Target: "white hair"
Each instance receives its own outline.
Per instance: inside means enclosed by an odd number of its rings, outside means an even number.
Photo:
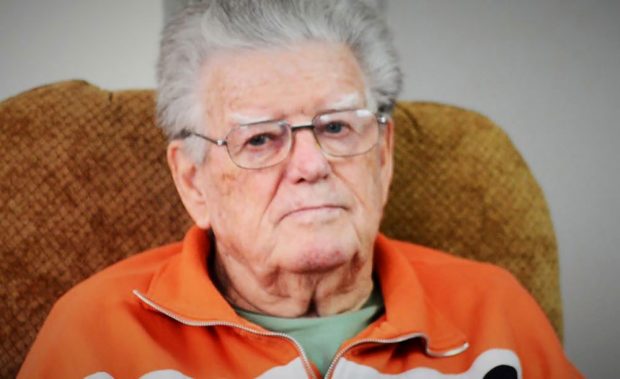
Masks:
[[[402,85],[402,77],[393,43],[383,16],[377,6],[383,2],[364,0],[208,0],[189,6],[170,20],[163,31],[157,70],[158,93],[157,98],[158,124],[171,139],[184,129],[199,131],[204,122],[204,110],[200,95],[200,74],[205,61],[217,51],[236,49],[251,49],[276,46],[289,46],[295,43],[309,40],[342,43],[349,47],[358,61],[364,75],[369,103],[381,112],[390,112]],[[197,138],[188,139],[188,149],[194,152],[194,157],[201,161],[202,150],[197,143]]]

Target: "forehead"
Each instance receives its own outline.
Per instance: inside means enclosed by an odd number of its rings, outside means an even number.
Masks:
[[[365,85],[362,71],[356,59],[348,47],[340,44],[319,42],[305,42],[291,47],[267,48],[252,50],[223,52],[210,59],[203,69],[203,100],[209,117],[222,118],[225,123],[235,114],[278,117],[299,114],[310,114],[330,107],[337,107],[344,104],[352,106],[362,106],[365,102]]]

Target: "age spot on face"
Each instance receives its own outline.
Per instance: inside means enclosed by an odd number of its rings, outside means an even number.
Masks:
[[[238,177],[234,174],[230,172],[224,172],[219,175],[218,185],[220,192],[223,196],[230,196],[236,188],[236,184]]]

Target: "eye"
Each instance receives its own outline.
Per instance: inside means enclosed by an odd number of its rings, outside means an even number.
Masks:
[[[335,121],[327,124],[323,127],[325,133],[330,134],[339,134],[343,132],[343,130],[348,126],[344,123],[339,121]]]
[[[253,136],[246,143],[251,146],[256,147],[262,146],[266,144],[271,140],[273,139],[273,137],[269,135],[265,134],[261,134]]]

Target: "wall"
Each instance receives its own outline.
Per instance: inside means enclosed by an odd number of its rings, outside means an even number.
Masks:
[[[616,272],[620,271],[620,255],[615,252],[620,243],[619,154],[616,145],[620,138],[620,2],[609,0],[477,0],[459,1],[437,0],[392,0],[388,2],[387,18],[392,24],[407,76],[403,98],[442,101],[472,108],[487,114],[506,129],[524,155],[546,192],[559,238],[566,328],[566,349],[572,360],[591,378],[616,378],[615,341],[620,339],[620,329],[616,322],[620,301]],[[147,0],[68,1],[2,0],[0,6],[0,99],[31,87],[61,79],[84,78],[98,85],[111,89],[153,86],[158,34],[162,25],[163,3]],[[165,9],[172,9],[179,0],[168,0]]]
[[[146,0],[130,0],[83,1],[61,0],[40,1],[34,0],[0,0],[0,99],[16,94],[28,88],[55,81],[78,78],[87,79],[94,84],[110,88],[153,87],[155,78],[155,64],[158,48],[158,38],[163,20],[163,9],[160,1]]]

